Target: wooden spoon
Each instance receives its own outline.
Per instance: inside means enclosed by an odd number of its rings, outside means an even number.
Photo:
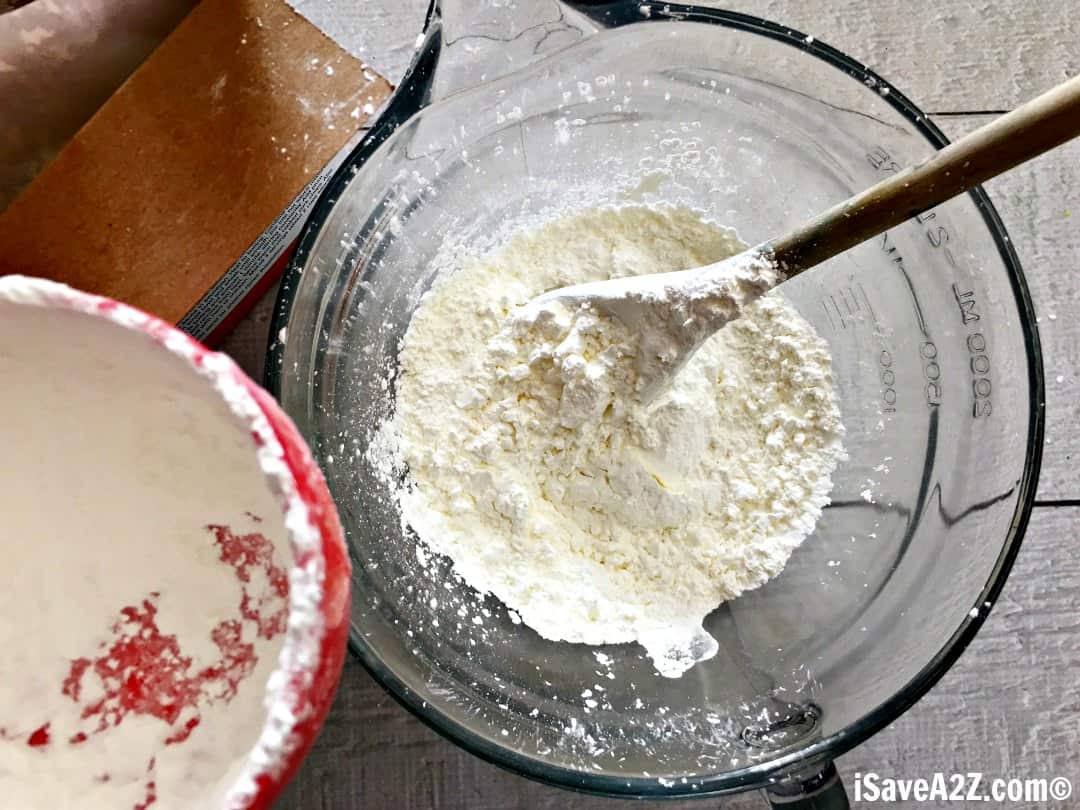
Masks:
[[[684,271],[636,276],[558,288],[534,299],[525,308],[523,317],[532,317],[558,303],[573,309],[587,305],[614,316],[643,337],[641,398],[648,401],[665,386],[704,341],[772,287],[1080,134],[1080,75],[1069,80],[947,146],[922,163],[899,172],[815,217],[798,229],[718,263]]]

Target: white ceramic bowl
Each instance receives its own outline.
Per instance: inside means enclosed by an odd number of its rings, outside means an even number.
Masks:
[[[42,280],[0,277],[0,442],[6,458],[0,470],[0,553],[5,561],[0,578],[0,794],[6,807],[35,808],[267,808],[298,766],[321,726],[341,672],[348,626],[349,564],[337,515],[320,473],[294,427],[273,401],[222,354],[213,353],[162,321],[124,305]]]

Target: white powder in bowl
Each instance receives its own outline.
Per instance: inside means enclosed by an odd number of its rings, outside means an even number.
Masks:
[[[429,547],[450,557],[457,572],[478,591],[493,593],[546,639],[593,644],[640,642],[663,675],[677,676],[718,649],[701,622],[714,607],[778,575],[794,549],[812,530],[830,492],[832,472],[842,454],[840,417],[827,344],[779,293],[768,294],[705,343],[666,391],[646,405],[637,398],[642,340],[616,320],[585,310],[513,318],[530,299],[552,288],[621,276],[682,270],[727,258],[746,248],[732,232],[705,222],[690,209],[629,207],[590,210],[517,235],[499,250],[438,277],[410,322],[401,354],[395,415],[383,432],[401,470],[409,471],[400,496],[403,518]]]
[[[21,810],[131,810],[222,807],[267,721],[266,686],[284,642],[288,613],[290,551],[282,513],[260,469],[251,435],[207,381],[149,339],[85,314],[0,302],[0,433],[5,457],[0,473],[0,556],[0,805]]]

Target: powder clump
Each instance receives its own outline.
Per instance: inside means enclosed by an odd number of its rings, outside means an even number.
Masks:
[[[513,317],[531,298],[557,287],[630,275],[681,270],[725,259],[746,247],[731,231],[709,223],[689,209],[631,206],[588,210],[515,235],[503,247],[438,277],[412,319],[401,351],[395,415],[384,429],[399,470],[409,471],[399,493],[403,518],[429,547],[452,558],[455,569],[475,590],[493,593],[546,639],[592,644],[641,642],[662,674],[674,676],[716,653],[716,641],[701,628],[704,617],[718,605],[779,575],[795,547],[810,533],[828,500],[832,473],[842,455],[842,428],[827,344],[779,293],[767,294],[703,344],[666,390],[648,403],[639,398],[642,339],[617,320],[587,308],[553,307],[527,318]]]

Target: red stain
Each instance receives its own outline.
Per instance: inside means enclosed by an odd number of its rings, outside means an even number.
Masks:
[[[133,810],[147,810],[151,805],[155,804],[157,799],[156,792],[156,786],[155,781],[151,780],[146,783],[146,792],[144,800],[134,806]]]
[[[231,567],[243,588],[237,611],[240,618],[221,621],[210,632],[210,638],[219,651],[219,657],[203,669],[194,669],[192,657],[185,655],[175,635],[164,634],[156,624],[160,594],[152,592],[139,605],[123,607],[111,629],[112,640],[102,644],[96,656],[73,659],[60,692],[82,707],[81,716],[89,725],[66,740],[70,746],[85,743],[89,737],[119,726],[130,715],[155,717],[175,728],[164,744],[182,744],[201,723],[201,708],[220,702],[228,703],[236,696],[240,683],[252,673],[258,661],[253,644],[243,642],[243,619],[255,623],[259,637],[270,640],[286,631],[289,587],[286,569],[274,563],[274,545],[260,533],[234,535],[227,526],[213,525],[206,527],[214,536],[220,560]],[[149,761],[145,796],[132,810],[146,810],[158,800],[153,775],[155,759]],[[91,703],[82,704],[84,678],[91,674],[99,681],[95,693],[104,695]],[[27,741],[31,747],[46,747],[50,742],[49,723],[32,732]],[[251,575],[261,570],[267,586],[257,593]],[[110,774],[102,774],[100,781],[107,781]]]
[[[116,639],[103,654],[92,660],[90,668],[100,681],[105,695],[82,710],[83,719],[97,718],[93,734],[119,725],[128,714],[150,715],[172,725],[185,707],[195,707],[200,696],[200,682],[188,674],[193,660],[183,655],[176,637],[162,634],[156,624],[156,594],[144,600],[141,606],[122,608],[120,620],[113,625],[112,632]],[[71,691],[78,695],[81,691],[81,678],[76,676],[77,671],[86,672],[85,659],[79,659],[72,664],[72,670],[63,685],[75,684]]]
[[[62,694],[70,697],[73,701],[78,702],[81,694],[81,680],[86,671],[91,667],[92,663],[89,658],[79,658],[73,660],[67,677],[62,684]]]
[[[37,748],[48,745],[50,738],[49,728],[50,724],[46,723],[31,733],[28,739],[28,746]]]
[[[285,631],[287,625],[289,584],[287,570],[273,563],[274,547],[262,534],[254,533],[239,535],[232,533],[227,526],[211,525],[209,529],[214,533],[220,554],[220,559],[233,567],[239,580],[244,584],[240,613],[246,620],[257,622],[260,638],[271,639]],[[249,590],[252,569],[260,569],[265,575],[270,587],[262,593],[253,596]]]
[[[146,784],[144,799],[139,803],[134,806],[133,810],[145,810],[155,803],[157,798],[156,793],[156,784],[153,778],[149,778]],[[156,764],[156,758],[151,758],[148,764],[147,773],[152,774]]]
[[[182,742],[188,738],[201,721],[200,717],[195,717],[188,720],[183,727],[165,740],[165,745],[172,745]]]

